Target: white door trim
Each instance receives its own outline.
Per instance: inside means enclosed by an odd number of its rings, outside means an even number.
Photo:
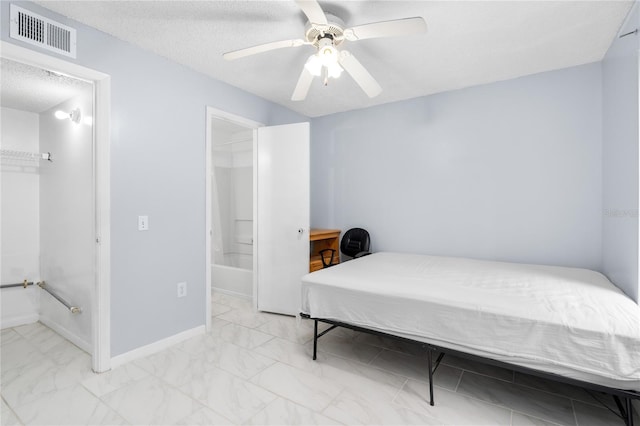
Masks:
[[[111,103],[110,76],[106,74],[45,54],[0,40],[0,56],[4,58],[64,74],[80,79],[92,82],[94,86],[94,190],[94,206],[96,233],[95,284],[95,294],[92,301],[92,338],[93,342],[92,365],[94,371],[101,372],[109,370],[111,362],[110,337],[110,198],[110,107]]]
[[[256,153],[257,135],[255,130],[265,124],[209,106],[206,106],[206,130],[205,153],[206,172],[205,193],[206,212],[205,217],[206,251],[205,265],[206,293],[205,297],[206,305],[206,328],[207,332],[211,330],[211,265],[212,243],[212,219],[211,200],[212,194],[211,177],[213,172],[212,155],[212,140],[213,136],[211,123],[212,119],[219,119],[224,120],[245,126],[254,129],[253,136],[253,164],[255,169],[256,161]],[[256,264],[257,258],[256,253],[257,241],[255,237],[257,234],[257,225],[255,219],[253,225],[254,244],[253,245],[253,304],[255,310],[257,300],[256,295],[257,289],[256,282]],[[253,216],[256,217],[256,195],[257,181],[256,174],[254,171],[253,176],[253,186],[254,190],[253,199]]]

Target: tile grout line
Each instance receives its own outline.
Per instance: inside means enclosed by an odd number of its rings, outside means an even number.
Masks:
[[[325,414],[324,413],[324,411],[328,409],[339,396],[341,396],[346,389],[345,387],[341,387],[340,391],[331,399],[327,405],[317,412],[322,415],[326,417],[329,417]],[[316,412],[315,410],[311,410],[315,412]]]
[[[381,368],[371,364],[373,360],[366,364],[360,361],[351,359],[337,354],[335,354],[318,349],[318,353],[322,353],[342,359],[350,362],[354,362],[373,369],[404,379],[412,379],[411,377],[406,376],[402,374],[387,370]],[[426,382],[423,380],[417,379],[413,379],[417,381]]]
[[[461,397],[466,399],[470,399],[481,403],[493,407],[508,411],[514,411],[509,407],[503,406],[492,402],[483,400],[473,396],[462,393],[454,392],[450,390],[434,384],[434,391],[436,388],[443,391],[451,393],[455,393]],[[416,396],[421,400],[428,404],[429,404],[427,397]],[[410,410],[415,411],[407,407],[397,404],[400,406]],[[410,378],[406,381],[412,380],[416,382],[421,382]]]
[[[276,402],[278,397],[280,397],[279,395],[273,394],[277,396],[272,401],[267,404],[260,410],[250,417],[246,421],[239,423],[243,425],[249,424],[256,416],[257,416],[261,413],[267,410],[268,407],[272,405]],[[230,423],[233,424],[233,422]]]
[[[538,416],[512,409],[512,413],[517,414],[518,414],[536,419],[554,425],[561,426],[565,426],[564,424],[560,423],[540,417]]]
[[[392,399],[392,402],[395,403],[397,398],[404,388],[410,379],[406,378],[402,384],[396,392]]]
[[[323,413],[323,411],[327,409],[346,388],[342,387],[338,393],[331,400],[325,407],[318,411],[310,408],[304,405],[294,401],[287,397],[280,394],[276,393],[257,383],[247,380],[249,382],[263,390],[272,394],[277,397],[271,402],[262,410],[259,411],[256,415],[267,408],[267,406],[272,404],[279,398],[281,399],[308,410],[313,413],[326,417],[339,423],[342,423]],[[303,372],[307,372],[295,366],[279,361],[275,362],[298,370]],[[252,418],[256,416],[254,415]]]
[[[247,380],[249,382],[263,390],[272,394],[276,396],[276,399],[279,398],[289,402],[297,406],[302,407],[312,412],[334,420],[336,420],[326,415],[322,412],[325,410],[335,401],[337,397],[341,395],[346,388],[344,386],[340,386],[340,390],[336,394],[336,396],[332,397],[328,404],[320,410],[315,410],[305,405],[292,400],[286,396],[282,395],[271,390],[255,382]],[[288,366],[296,370],[306,373],[306,371],[294,366],[279,361],[275,361],[285,366]],[[276,400],[275,399],[270,403],[266,405],[269,405]],[[325,379],[324,377],[320,377],[321,379]],[[272,366],[276,364],[274,363]]]
[[[120,388],[107,393],[106,393],[100,397],[98,397],[99,401],[112,410],[116,413],[129,424],[133,424],[133,422],[130,422],[128,418],[123,414],[111,405],[106,401],[102,398],[105,396],[120,390],[130,385],[131,384],[127,384],[127,385]],[[136,382],[138,381],[133,381]]]
[[[604,406],[601,402],[596,399],[592,397],[595,402],[588,402],[574,397],[569,395],[557,392],[554,392],[525,384],[516,382],[514,380],[513,384],[520,387],[540,392],[559,398],[563,398],[601,408]],[[584,388],[576,387],[579,389],[584,390]],[[490,375],[486,377],[491,377]]]
[[[602,405],[598,405],[580,400],[564,394],[553,392],[536,387],[530,386],[522,383],[512,382],[492,376],[486,374],[480,373],[470,370],[463,369],[463,371],[479,376],[485,377],[514,385],[515,386],[526,389],[531,390],[552,396],[558,398],[562,398],[568,400],[573,400],[584,403],[590,405],[599,407]]]
[[[563,399],[571,403],[572,412],[574,413],[574,419],[576,415],[573,403],[573,401],[570,397],[556,395],[534,388],[530,388],[514,383],[507,382],[503,380],[492,378],[494,380],[498,380],[502,382],[521,387],[531,390],[549,395],[553,397],[557,400]],[[464,393],[455,391],[459,394],[479,401],[483,401],[503,408],[512,409],[512,408],[506,405],[502,405],[495,403],[487,401],[469,394]],[[523,412],[522,414],[533,417],[540,418],[535,415],[528,414]],[[542,418],[542,420],[553,423],[557,422],[555,421]],[[469,371],[464,370],[471,374],[482,375]],[[483,377],[489,377],[488,375]]]
[[[462,370],[455,387],[454,390],[455,393],[458,393],[458,389],[461,382],[464,374],[467,371],[463,370]]]
[[[4,396],[1,396],[2,401],[4,402],[7,407],[13,414],[20,423],[21,425],[25,425],[26,424],[17,413],[14,409],[6,400]]]
[[[570,401],[572,410],[574,417],[574,421],[576,426],[578,426],[577,411],[576,412],[574,401],[571,399]]]
[[[378,354],[369,361],[366,365],[368,365],[374,368],[377,368],[373,365],[372,364],[373,362],[380,357],[380,356],[386,349],[383,348]]]
[[[468,369],[459,367],[456,367],[448,364],[444,364],[452,368],[456,368],[465,372],[479,376],[488,378],[501,381],[502,382],[506,383],[520,385],[516,383],[512,381],[506,380],[502,378],[496,377],[486,373],[483,373]],[[540,389],[532,388],[531,389],[539,390]]]
[[[186,418],[203,408],[207,408],[223,418],[228,419],[223,415],[204,403],[195,398],[183,391],[181,389],[152,372],[145,370],[149,375],[140,379],[134,380],[121,387],[103,395],[105,396],[131,386],[132,384],[141,382],[151,377],[157,379],[161,383],[193,401],[198,408],[183,418]],[[128,422],[129,420],[121,413],[101,398],[99,398],[101,401]],[[220,367],[214,366],[218,369]],[[226,372],[230,375],[232,373]]]

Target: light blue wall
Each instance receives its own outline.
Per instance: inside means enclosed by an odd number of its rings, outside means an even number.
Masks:
[[[69,20],[31,3],[17,3],[24,7],[78,29],[78,59],[74,62],[110,75],[112,91],[111,199],[112,205],[112,266],[111,301],[112,357],[205,323],[205,228],[205,109],[208,105],[267,124],[279,124],[306,121],[305,117],[116,39],[104,33]],[[2,40],[29,48],[38,49],[8,38],[9,1],[1,1]],[[137,232],[137,215],[149,215],[150,231]],[[176,299],[176,282],[188,281],[188,296]]]
[[[638,270],[638,234],[638,181],[639,177],[638,148],[640,137],[638,120],[639,116],[639,65],[640,35],[632,35],[616,39],[607,54],[603,63],[603,263],[603,272],[637,302],[639,297]],[[630,32],[640,27],[640,12],[637,4],[627,23],[620,33]]]
[[[601,64],[595,63],[366,109],[312,119],[312,226],[346,229],[355,226],[367,228],[371,232],[373,249],[550,264],[600,269],[602,213],[601,134]]]

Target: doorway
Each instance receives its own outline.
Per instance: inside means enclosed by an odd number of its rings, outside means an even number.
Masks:
[[[207,106],[207,131],[206,138],[207,178],[206,187],[207,259],[206,283],[208,301],[213,291],[251,300],[252,306],[256,309],[255,286],[255,253],[256,211],[255,196],[256,180],[255,167],[256,129],[263,125],[260,123]],[[211,304],[207,302],[207,330],[211,325]]]
[[[299,293],[301,277],[309,271],[309,123],[297,123],[270,127],[208,106],[206,141],[206,216],[207,238],[206,248],[207,330],[211,330],[211,290],[252,299],[252,305],[255,310],[290,315],[299,313]]]
[[[212,117],[212,172],[211,176],[212,198],[211,208],[212,212],[212,254],[211,261],[213,290],[250,300],[253,295],[253,218],[253,129],[236,123]]]
[[[27,288],[3,288],[3,306],[12,304],[11,318],[6,317],[3,309],[3,327],[40,321],[91,355],[93,371],[106,372],[110,367],[109,292],[109,121],[109,77],[101,73],[2,41],[1,48],[3,88],[2,105],[2,219],[2,284],[13,284],[16,280],[34,283]],[[30,101],[46,99],[47,105],[34,106]],[[18,200],[29,200],[32,208],[23,208]],[[23,236],[28,237],[30,245],[19,241]],[[4,93],[10,86],[15,90],[13,94]]]

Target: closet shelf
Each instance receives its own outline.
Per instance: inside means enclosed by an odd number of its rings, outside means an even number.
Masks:
[[[0,156],[3,160],[5,159],[9,160],[30,161],[35,161],[46,160],[52,162],[52,157],[50,152],[42,153],[36,153],[16,150],[0,149]]]

